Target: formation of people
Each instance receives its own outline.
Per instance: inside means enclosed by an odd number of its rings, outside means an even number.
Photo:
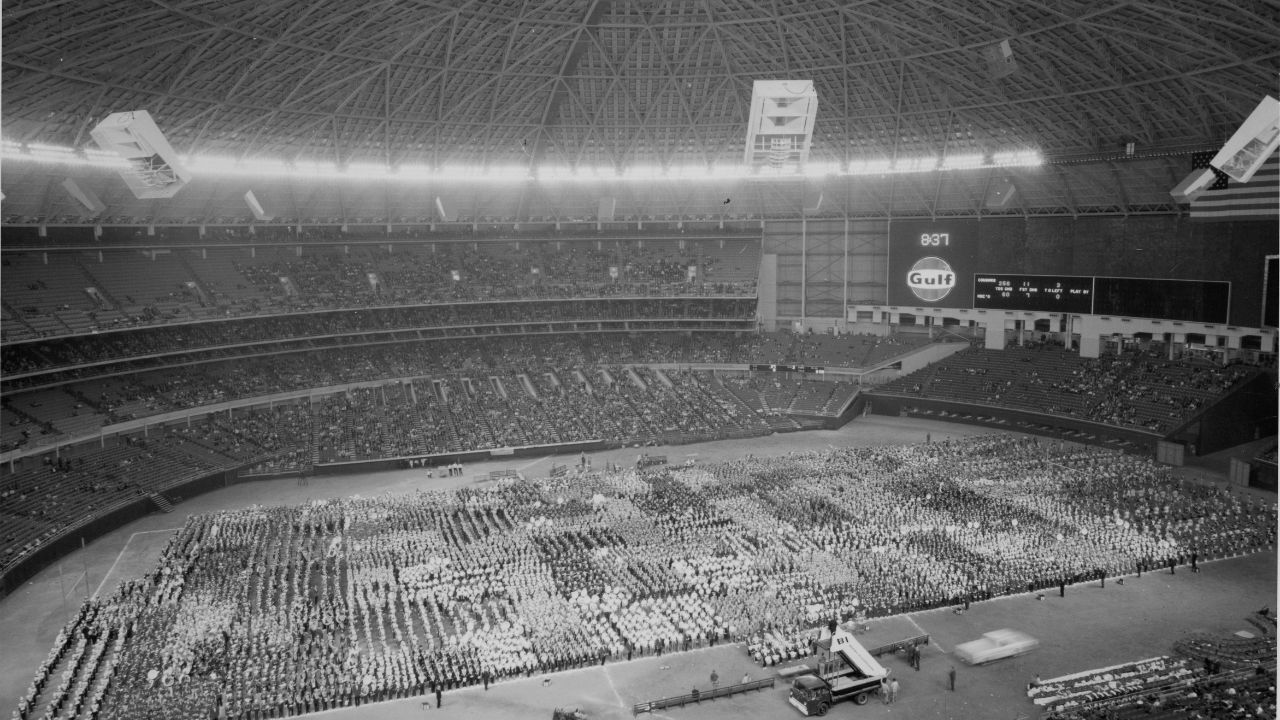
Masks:
[[[816,627],[1049,587],[1106,573],[1113,575],[1274,546],[1274,509],[1215,488],[1180,482],[1151,462],[1097,448],[999,436],[909,446],[833,450],[676,467],[577,469],[543,480],[504,479],[491,487],[314,502],[297,507],[260,507],[195,516],[171,540],[154,571],[88,603],[65,631],[25,697],[24,708],[47,707],[48,692],[65,692],[67,702],[93,702],[97,718],[164,718],[224,712],[229,717],[278,716],[407,696],[729,641],[744,641],[764,664],[805,653]],[[58,689],[48,673],[67,652],[84,658]]]

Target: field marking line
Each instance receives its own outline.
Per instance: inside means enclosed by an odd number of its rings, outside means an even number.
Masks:
[[[628,707],[617,690],[608,667],[606,664],[602,669],[609,687],[613,694],[620,708],[625,709]]]
[[[924,634],[928,634],[916,621],[911,615],[905,615],[906,619],[912,624],[919,633]],[[930,639],[930,643],[939,649],[943,653],[949,652],[931,636]]]
[[[549,455],[544,457],[536,459],[527,463],[516,468],[517,472],[522,472],[528,468],[539,463],[554,457],[554,455]]]
[[[76,575],[72,584],[67,590],[69,594],[75,594],[71,591],[74,591],[76,587],[78,587],[80,581],[85,578],[86,574],[82,571]]]
[[[137,535],[164,532],[174,532],[182,528],[170,528],[168,529],[163,529],[143,531],[139,531],[132,533],[117,555],[117,557],[101,580],[99,586],[93,591],[93,597],[97,597],[100,591],[114,571],[123,555],[133,540]]]

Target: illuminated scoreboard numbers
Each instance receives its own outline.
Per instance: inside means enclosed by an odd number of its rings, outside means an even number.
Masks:
[[[920,244],[924,247],[950,247],[950,233],[922,233],[920,236]]]
[[[974,308],[1089,314],[1092,310],[1093,277],[979,274],[975,276]]]

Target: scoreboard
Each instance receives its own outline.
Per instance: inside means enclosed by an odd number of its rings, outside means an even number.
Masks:
[[[974,273],[980,269],[978,221],[970,219],[952,219],[945,221],[895,220],[890,223],[889,234],[888,273],[887,293],[889,305],[916,307],[969,307],[973,291],[971,285]]]
[[[1036,274],[1025,271],[1057,268],[1038,259],[1022,257],[1017,240],[1020,234],[998,220],[993,231],[985,231],[974,218],[931,220],[893,220],[889,223],[886,283],[887,304],[908,313],[934,308],[996,310],[1161,319],[1222,325],[1231,317],[1232,283],[1224,280],[1121,277],[1098,275]],[[1245,286],[1252,312],[1261,309],[1264,323],[1270,328],[1279,314],[1276,287],[1280,286],[1280,258],[1269,253],[1263,283],[1268,288],[1262,309],[1253,305],[1252,285]]]
[[[1274,328],[1280,326],[1280,255],[1269,255],[1265,259],[1263,289],[1264,287],[1264,297],[1262,317],[1262,326]]]
[[[1148,318],[1222,324],[1227,323],[1231,283],[1223,281],[1179,280],[1093,276],[1062,276],[978,273],[974,275],[973,308]]]
[[[1178,280],[1147,278],[1130,278],[1096,277],[1094,314],[1163,319],[1204,323],[1227,324],[1229,316],[1231,283],[1226,281]]]
[[[1094,293],[1094,278],[1089,276],[1025,275],[1001,274],[975,274],[973,308],[1052,312],[1078,314],[1088,314],[1092,312]]]

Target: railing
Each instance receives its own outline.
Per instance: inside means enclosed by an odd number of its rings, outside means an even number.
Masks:
[[[1082,717],[1087,712],[1109,708],[1117,708],[1134,703],[1151,695],[1162,696],[1166,694],[1207,683],[1217,684],[1249,680],[1257,674],[1257,668],[1244,668],[1211,675],[1203,675],[1165,680],[1114,696],[1081,703],[1067,708],[1045,711],[1040,715],[1041,720],[1067,720],[1071,718]],[[1272,660],[1259,664],[1273,679],[1275,677],[1276,661]]]
[[[898,641],[868,649],[869,654],[875,657],[886,654],[895,653],[902,650],[921,645],[928,645],[931,637],[927,634],[921,634]]]
[[[705,700],[712,700],[754,690],[774,687],[776,678],[770,678],[716,688],[706,691],[699,690],[695,693],[669,697],[633,705],[633,716],[641,713],[654,711],[672,707],[682,707],[690,703],[699,703]]]

